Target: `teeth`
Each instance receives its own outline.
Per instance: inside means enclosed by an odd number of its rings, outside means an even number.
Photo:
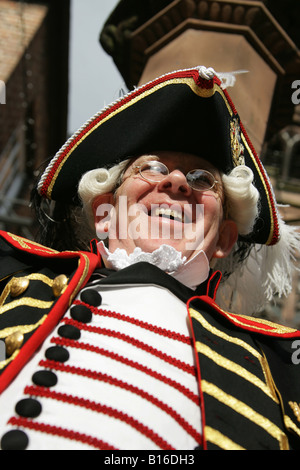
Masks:
[[[156,208],[155,211],[155,216],[160,216],[160,215],[164,216],[178,220],[182,222],[182,213],[175,210],[160,208]]]

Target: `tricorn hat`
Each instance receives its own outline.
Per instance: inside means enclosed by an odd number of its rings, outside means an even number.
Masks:
[[[43,174],[38,184],[38,192],[42,197],[57,201],[64,201],[76,197],[79,180],[85,172],[100,167],[106,167],[128,158],[156,150],[180,151],[197,155],[207,160],[224,173],[229,173],[236,165],[245,164],[252,169],[254,176],[254,183],[260,194],[260,212],[253,231],[248,237],[246,241],[269,245],[277,244],[279,237],[278,217],[274,198],[268,177],[249,139],[226,89],[222,88],[222,83],[213,70],[202,67],[191,68],[166,74],[134,90],[95,115],[72,136],[53,158]]]

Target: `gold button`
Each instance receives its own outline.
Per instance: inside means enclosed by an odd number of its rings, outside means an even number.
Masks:
[[[59,297],[64,291],[67,286],[68,280],[68,278],[64,275],[60,275],[56,277],[53,282],[52,289],[55,297]]]
[[[10,285],[10,293],[12,297],[17,297],[24,293],[28,287],[29,285],[29,279],[28,279],[24,277],[19,277],[21,278],[13,278]]]
[[[10,335],[5,339],[6,351],[8,357],[10,357],[16,350],[20,349],[23,343],[24,339],[24,338],[23,334],[18,331]]]

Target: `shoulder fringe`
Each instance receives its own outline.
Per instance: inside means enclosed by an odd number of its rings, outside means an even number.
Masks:
[[[277,244],[273,246],[259,245],[254,245],[247,259],[237,267],[233,265],[233,260],[230,256],[226,259],[219,262],[217,267],[222,272],[233,272],[230,276],[221,283],[216,300],[220,307],[233,313],[237,313],[247,315],[257,315],[269,302],[277,297],[279,298],[288,296],[291,292],[294,273],[300,270],[296,265],[296,254],[300,252],[300,234],[299,227],[286,225],[283,220],[279,218],[280,233],[281,237]]]

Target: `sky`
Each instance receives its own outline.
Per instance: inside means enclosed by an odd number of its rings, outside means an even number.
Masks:
[[[103,108],[118,98],[120,89],[127,90],[123,79],[110,56],[103,50],[99,42],[99,35],[104,23],[119,1],[120,0],[71,0],[70,59],[69,98],[68,134],[70,134],[74,132],[91,117]]]

